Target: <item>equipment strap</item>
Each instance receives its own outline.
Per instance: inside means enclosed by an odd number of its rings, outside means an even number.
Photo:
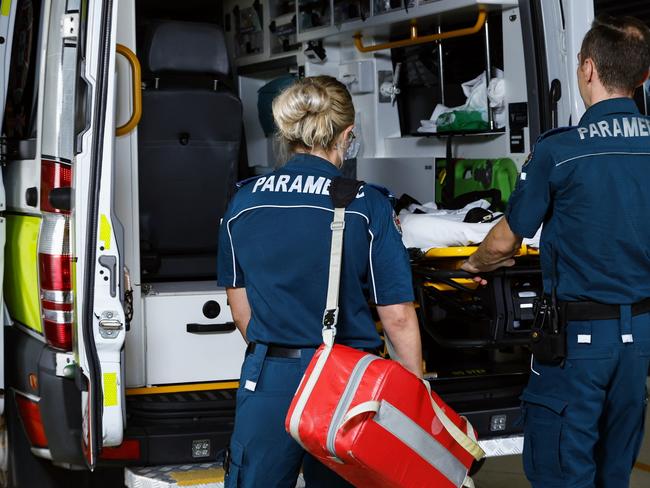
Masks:
[[[468,434],[465,433],[451,421],[443,410],[435,401],[431,395],[431,387],[429,383],[426,379],[422,379],[423,382],[428,390],[434,412],[445,429],[454,440],[478,461],[484,457],[485,453],[479,445],[477,441],[475,432],[468,421],[466,423],[468,427]]]
[[[334,215],[330,227],[332,234],[330,253],[329,273],[326,305],[322,322],[323,327],[322,332],[323,343],[328,347],[333,347],[336,334],[336,326],[338,321],[340,281],[343,255],[343,240],[345,225],[345,209],[355,198],[363,182],[339,177],[332,180],[329,191],[334,207]]]
[[[297,402],[289,422],[289,430],[292,437],[302,445],[299,430],[300,420],[307,403],[325,366],[327,360],[332,350],[336,333],[336,326],[338,319],[338,306],[343,247],[343,236],[345,225],[345,209],[355,198],[359,189],[364,183],[359,181],[339,177],[332,180],[329,191],[334,205],[334,217],[330,226],[332,233],[327,298],[322,324],[323,325],[322,334],[323,342],[326,346],[316,363],[310,376],[306,378],[306,383]]]

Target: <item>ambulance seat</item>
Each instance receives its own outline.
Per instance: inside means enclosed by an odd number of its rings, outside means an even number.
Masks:
[[[141,248],[141,272],[143,282],[163,281],[202,280],[215,278],[218,230],[237,171],[242,133],[242,108],[240,100],[227,86],[230,69],[224,35],[220,27],[211,24],[171,21],[163,21],[152,27],[144,64],[145,88],[142,93],[142,118],[138,128],[140,230]]]

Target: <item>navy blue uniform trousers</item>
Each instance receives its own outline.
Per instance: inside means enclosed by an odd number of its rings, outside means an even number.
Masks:
[[[242,368],[236,406],[235,426],[230,445],[230,468],[225,480],[225,488],[256,488],[261,487],[294,488],[302,465],[307,488],[347,488],[352,486],[303,450],[284,429],[285,419],[292,399],[315,350],[303,349],[301,359],[267,357],[265,345],[257,344],[253,353],[246,356]]]
[[[529,383],[522,397],[524,410],[525,434],[523,459],[525,473],[534,488],[628,488],[632,469],[642,443],[647,397],[646,384],[650,359],[650,313],[631,317],[630,306],[621,307],[621,318],[614,320],[578,321],[568,323],[567,358],[563,366],[545,366],[533,361]]]

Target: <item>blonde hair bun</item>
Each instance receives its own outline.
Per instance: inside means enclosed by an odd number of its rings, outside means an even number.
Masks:
[[[296,82],[281,93],[273,102],[272,108],[274,120],[278,129],[278,136],[294,150],[301,147],[310,149],[317,148],[330,149],[335,142],[336,138],[343,130],[354,122],[354,109],[350,95],[345,86],[334,78],[328,76],[306,77]]]

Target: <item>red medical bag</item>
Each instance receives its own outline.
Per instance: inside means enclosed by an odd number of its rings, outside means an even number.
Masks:
[[[341,345],[330,347],[323,345],[318,350],[307,370],[288,412],[285,426],[288,432],[311,454],[357,487],[441,487],[460,487],[465,483],[468,470],[474,459],[480,459],[483,455],[470,424],[451,409],[418,378],[395,361],[385,359]]]

